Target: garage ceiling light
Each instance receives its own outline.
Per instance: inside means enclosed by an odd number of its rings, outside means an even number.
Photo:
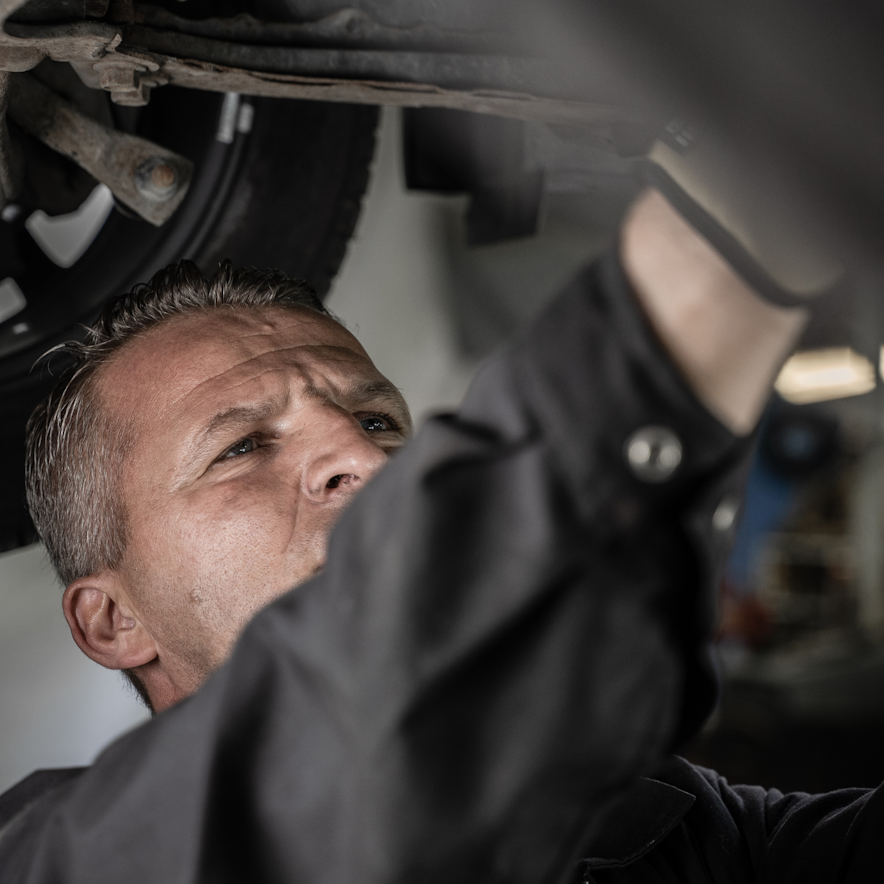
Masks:
[[[871,391],[876,385],[875,368],[869,360],[849,348],[845,347],[800,352],[795,354],[786,362],[775,383],[775,389],[786,400],[795,404],[806,404],[858,395]]]

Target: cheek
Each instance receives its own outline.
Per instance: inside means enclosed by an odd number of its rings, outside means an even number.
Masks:
[[[184,545],[215,555],[246,555],[260,563],[261,557],[284,552],[295,532],[298,520],[299,502],[297,493],[282,482],[268,479],[229,482],[205,489],[185,500],[176,516],[174,529]]]
[[[298,494],[283,482],[268,476],[247,481],[237,479],[178,495],[158,496],[138,501],[131,520],[132,544],[142,550],[142,558],[169,565],[175,563],[186,570],[207,568],[207,562],[216,570],[227,570],[237,559],[248,556],[258,568],[266,557],[282,553],[295,533],[298,517]]]

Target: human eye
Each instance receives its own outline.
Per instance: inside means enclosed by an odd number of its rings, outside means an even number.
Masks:
[[[394,432],[398,430],[398,426],[395,420],[388,415],[382,414],[374,414],[358,418],[360,425],[367,433],[386,432]]]
[[[225,451],[218,460],[223,460],[235,458],[254,451],[258,447],[255,439],[248,437],[239,441]]]

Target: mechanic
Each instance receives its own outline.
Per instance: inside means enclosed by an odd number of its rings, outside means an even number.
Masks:
[[[321,570],[330,527],[345,504],[411,434],[411,419],[401,393],[379,373],[355,338],[329,315],[311,288],[278,272],[234,271],[226,264],[208,284],[194,265],[184,262],[159,273],[150,284],[109,311],[83,345],[69,345],[79,367],[32,418],[28,474],[30,503],[50,557],[66,589],[62,603],[74,639],[86,655],[106,667],[125,670],[151,709],[161,711],[189,694],[224,660],[249,618],[267,602]]]
[[[726,229],[721,252],[736,243],[767,271],[764,299],[654,190],[638,201],[623,226],[619,248],[581,276],[520,342],[484,367],[457,415],[433,419],[363,494],[351,499],[409,434],[405,407],[353,339],[329,319],[286,299],[217,309],[226,280],[214,281],[199,306],[170,319],[155,309],[152,289],[113,308],[121,327],[128,311],[158,317],[97,367],[94,396],[101,413],[75,439],[123,526],[117,546],[96,547],[90,573],[71,573],[64,606],[78,644],[104,664],[132,670],[162,716],[112,745],[89,771],[36,797],[6,824],[0,844],[4,880],[109,882],[118,880],[539,881],[572,876],[581,856],[586,874],[608,880],[826,880],[836,871],[853,873],[879,849],[877,835],[850,856],[833,849],[851,832],[880,829],[878,793],[837,793],[817,799],[729,788],[714,775],[670,761],[661,780],[634,780],[700,724],[711,708],[715,690],[706,652],[717,573],[728,544],[713,515],[734,503],[752,431],[776,373],[807,318],[801,283],[828,275],[764,260],[738,224]],[[704,199],[703,178],[682,175],[671,162],[660,186],[676,185],[702,220],[717,203]],[[236,634],[258,605],[304,579],[311,578],[256,615],[234,647]],[[119,440],[117,457],[99,465],[101,436]],[[326,535],[345,503],[346,511],[324,551]]]

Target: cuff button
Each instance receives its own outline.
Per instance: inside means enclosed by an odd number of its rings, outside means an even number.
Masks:
[[[642,481],[650,483],[661,483],[671,479],[682,461],[683,451],[681,443],[676,435],[671,429],[661,426],[647,426],[638,430],[630,436],[625,445],[625,457],[634,475]]]

